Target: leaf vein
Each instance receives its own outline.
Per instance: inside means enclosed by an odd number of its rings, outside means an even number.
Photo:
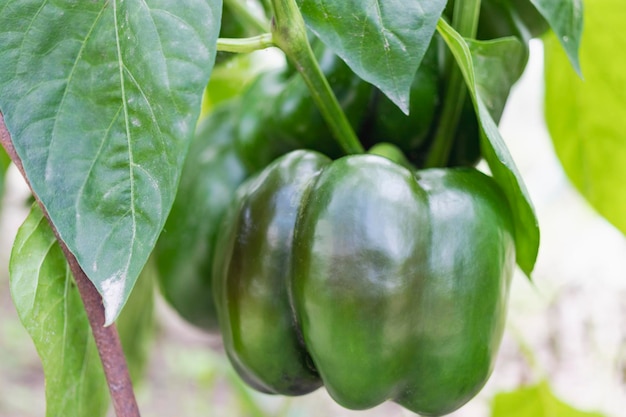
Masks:
[[[96,164],[104,148],[106,141],[105,137],[108,137],[121,110],[122,107],[121,104],[103,135],[103,138],[90,166],[84,177],[83,183],[81,185],[77,194],[75,206],[76,214],[77,218],[79,216],[80,210],[78,206],[84,194],[84,190],[92,174]]]
[[[49,173],[50,155],[50,148],[51,150],[56,136],[55,134],[60,118],[61,110],[64,106],[75,72],[81,57],[87,44],[98,23],[104,14],[107,2],[104,2],[102,7],[82,42],[81,46],[75,58],[71,69],[66,81],[66,85],[58,105],[58,111],[54,121],[50,136],[48,147],[48,152],[46,158],[46,167],[44,172]]]
[[[48,0],[45,0],[37,11],[33,16],[27,27],[23,32],[22,41],[19,48],[18,47],[19,52],[19,56],[18,56],[15,68],[16,72],[15,73],[16,78],[18,77],[19,71],[18,71],[21,66],[20,64],[22,61],[23,54],[25,42],[27,37],[33,26],[33,24],[48,2]],[[4,7],[3,10],[4,12]]]
[[[123,269],[125,275],[129,268],[132,258],[133,250],[136,240],[137,226],[135,202],[134,165],[134,159],[130,129],[129,110],[126,95],[124,72],[124,62],[121,49],[120,36],[121,29],[119,24],[117,15],[118,11],[118,0],[113,0],[115,34],[120,80],[120,87],[122,98],[122,102],[128,148],[129,173],[130,189],[130,202],[131,224],[131,247],[127,259],[126,264]]]

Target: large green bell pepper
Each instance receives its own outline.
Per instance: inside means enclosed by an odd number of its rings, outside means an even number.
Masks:
[[[471,168],[437,169],[414,172],[377,155],[352,155],[333,161],[316,152],[295,151],[276,160],[256,177],[241,186],[220,231],[214,274],[215,298],[225,349],[236,370],[250,385],[263,392],[293,395],[309,393],[323,384],[338,403],[349,408],[364,410],[390,398],[411,410],[426,415],[440,415],[451,412],[472,398],[486,381],[492,369],[504,326],[509,285],[515,259],[511,212],[502,192],[491,178]]]
[[[155,248],[155,255],[160,288],[166,300],[188,322],[209,331],[217,331],[217,321],[215,308],[212,302],[212,256],[219,223],[235,194],[236,189],[248,175],[241,159],[234,149],[234,111],[239,105],[238,100],[231,100],[215,108],[198,126],[182,171],[179,188],[171,211]]]

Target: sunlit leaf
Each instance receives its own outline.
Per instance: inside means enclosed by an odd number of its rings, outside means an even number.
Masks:
[[[598,413],[580,411],[574,408],[555,397],[546,381],[534,386],[522,388],[512,392],[497,394],[494,399],[491,417],[604,417]]]
[[[574,185],[599,213],[626,234],[626,116],[626,54],[622,53],[626,47],[626,32],[622,29],[626,16],[626,8],[622,0],[593,0],[585,3],[585,28],[581,48],[581,64],[584,71],[584,82],[571,70],[567,58],[560,49],[558,41],[552,36],[545,41],[545,73],[546,95],[545,114],[554,147],[566,173]]]
[[[10,159],[1,145],[0,147],[0,201],[1,201],[4,189],[4,184],[5,174],[8,167],[10,163]]]
[[[111,323],[118,315],[150,254],[173,202],[182,165],[200,109],[202,92],[208,81],[215,57],[215,47],[221,13],[221,0],[130,0],[88,1],[4,0],[0,7],[0,109],[33,190],[42,201],[60,235],[103,297],[107,323]]]

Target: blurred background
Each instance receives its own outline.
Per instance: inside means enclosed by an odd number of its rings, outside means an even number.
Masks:
[[[543,119],[543,51],[541,42],[532,41],[531,60],[524,75],[513,91],[501,123],[501,131],[522,174],[537,212],[542,234],[538,261],[531,281],[518,271],[513,281],[507,327],[493,375],[481,393],[451,417],[490,417],[495,399],[499,394],[546,381],[560,400],[575,408],[610,417],[623,417],[626,409],[626,238],[596,213],[570,185],[555,155]],[[221,349],[219,336],[204,334],[188,326],[158,298],[155,338],[146,377],[136,391],[142,414],[162,417],[195,416],[408,416],[412,414],[391,402],[367,411],[355,412],[336,406],[323,389],[307,396],[290,399],[259,394],[244,387],[234,374]],[[7,264],[13,238],[30,205],[29,196],[16,170],[10,169],[0,217],[0,417],[45,416],[44,378],[39,360],[30,338],[20,323],[10,298]],[[537,417],[534,413],[521,411],[514,417]],[[551,414],[559,417],[582,416],[573,413]]]

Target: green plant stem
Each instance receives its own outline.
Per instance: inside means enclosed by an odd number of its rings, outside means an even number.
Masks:
[[[243,24],[255,29],[261,32],[268,32],[269,28],[269,23],[250,11],[249,7],[244,4],[244,1],[240,0],[224,0],[225,6],[232,10],[236,17],[241,20]]]
[[[315,102],[338,142],[346,153],[353,154],[365,152],[336,98],[327,80],[321,70],[308,41],[304,21],[295,0],[272,0],[275,16],[273,21],[272,30],[275,44],[282,50],[300,73],[308,87]]]
[[[266,33],[264,34],[247,38],[219,38],[217,42],[217,50],[219,51],[235,53],[248,53],[271,47],[276,46],[273,40],[273,37],[271,33]]]
[[[467,91],[461,71],[456,65],[452,65],[449,72],[446,92],[445,92],[443,108],[432,146],[425,163],[426,168],[446,166],[452,149],[455,135],[466,97]],[[452,26],[464,37],[475,38],[480,10],[480,0],[457,0],[455,3]]]

